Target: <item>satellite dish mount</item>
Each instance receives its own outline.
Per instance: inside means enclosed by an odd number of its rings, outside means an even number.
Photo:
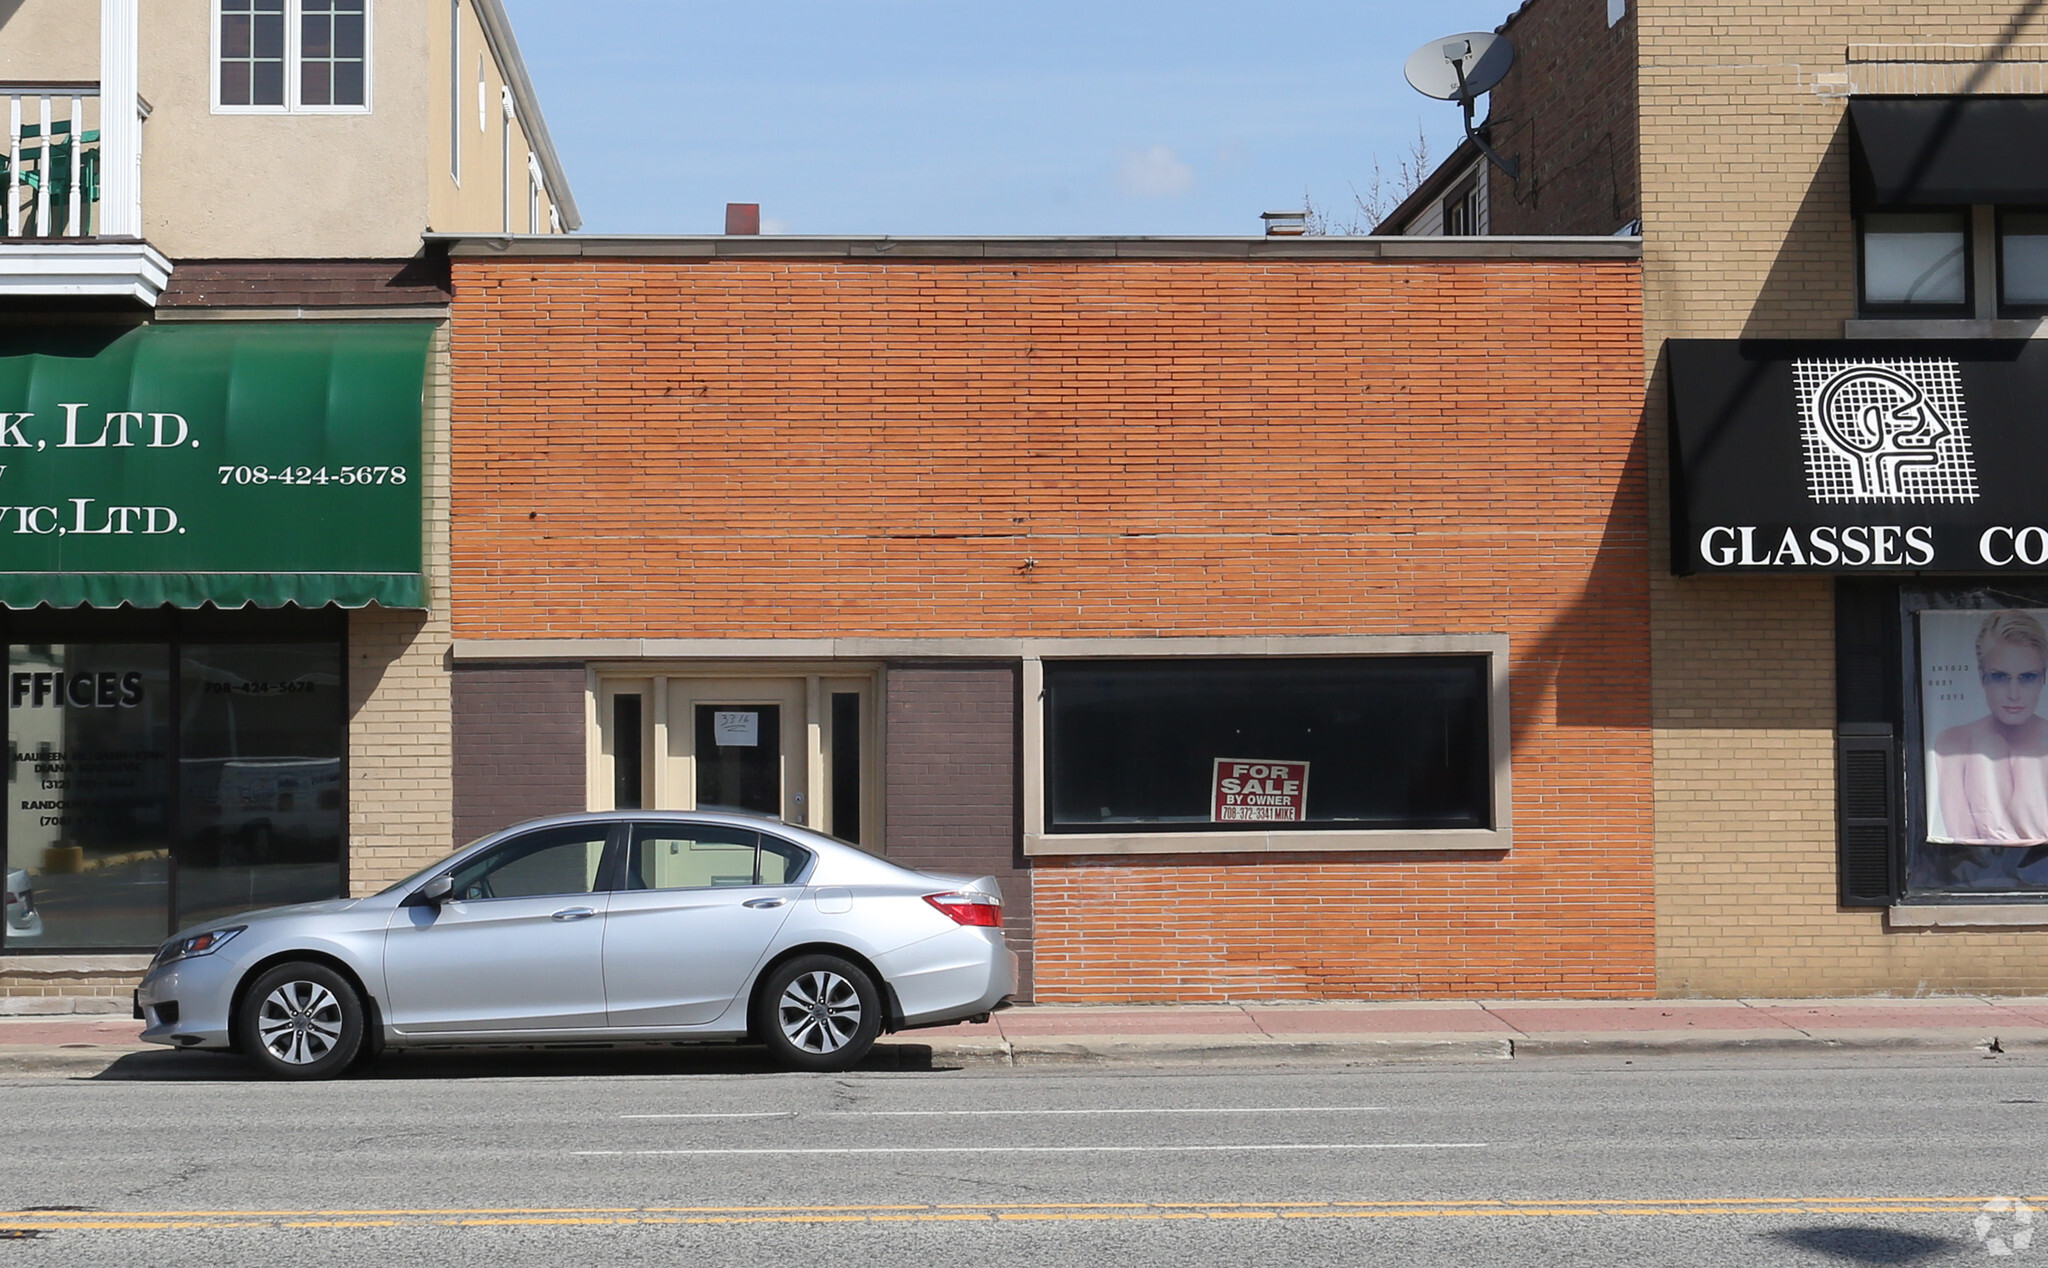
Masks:
[[[1430,42],[1410,56],[1406,65],[1406,78],[1417,91],[1433,98],[1460,102],[1466,135],[1480,152],[1513,180],[1519,176],[1519,158],[1500,156],[1474,126],[1474,106],[1477,98],[1497,86],[1514,63],[1513,49],[1501,36],[1484,32],[1469,32]]]

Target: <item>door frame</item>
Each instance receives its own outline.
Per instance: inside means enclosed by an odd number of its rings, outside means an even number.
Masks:
[[[882,708],[886,695],[886,665],[870,661],[663,661],[595,661],[586,665],[586,809],[613,810],[614,764],[610,738],[611,699],[618,691],[642,691],[643,809],[695,810],[694,769],[688,765],[694,741],[694,703],[715,703],[722,683],[738,694],[772,685],[785,694],[781,702],[763,694],[760,703],[784,703],[784,811],[791,822],[823,832],[831,821],[832,694],[855,690],[862,698],[860,808],[861,844],[875,849],[886,833],[882,792],[885,755]],[[794,773],[806,794],[801,815],[793,813],[789,773]]]

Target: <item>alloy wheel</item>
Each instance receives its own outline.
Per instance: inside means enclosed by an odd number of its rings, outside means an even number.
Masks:
[[[265,997],[257,1016],[257,1031],[263,1045],[277,1060],[293,1065],[308,1065],[320,1060],[333,1050],[341,1039],[344,1017],[340,1001],[328,989],[316,982],[296,980],[282,983]]]
[[[863,1020],[860,996],[853,983],[835,972],[816,970],[798,975],[786,988],[777,1004],[779,1026],[791,1045],[804,1052],[819,1054],[836,1052],[852,1040]]]

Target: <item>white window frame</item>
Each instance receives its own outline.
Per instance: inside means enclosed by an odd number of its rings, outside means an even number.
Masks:
[[[461,34],[463,22],[462,0],[449,0],[451,21],[449,34],[450,44],[450,174],[455,186],[459,189],[461,185],[463,115],[462,100],[462,61]]]
[[[212,113],[224,115],[274,115],[289,114],[364,115],[372,113],[374,104],[376,0],[364,0],[364,102],[360,105],[306,105],[299,100],[301,86],[302,0],[284,0],[285,38],[284,60],[285,102],[281,105],[224,105],[220,98],[222,0],[212,0],[209,46],[209,95]]]

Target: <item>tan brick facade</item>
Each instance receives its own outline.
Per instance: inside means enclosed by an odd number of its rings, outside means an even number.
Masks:
[[[1513,259],[1089,259],[455,259],[453,564],[457,640],[943,638],[1205,635],[1506,634],[1510,643],[1514,847],[1489,853],[1037,857],[1031,871],[1040,1001],[1651,993],[1646,587],[1636,272],[1631,261]],[[997,772],[998,821],[1011,783]]]
[[[450,398],[448,379],[448,330],[437,332],[425,393],[423,452],[427,613],[365,609],[350,614],[347,652],[349,688],[348,877],[353,895],[372,893],[448,853],[453,837],[449,599],[446,564],[448,545]]]
[[[2048,932],[1887,931],[1883,911],[1839,909],[1835,895],[1833,600],[1826,580],[1669,576],[1665,391],[1657,356],[1666,338],[1841,338],[1856,309],[1844,94],[1851,83],[1863,91],[2016,91],[2031,70],[1979,62],[1958,74],[1952,45],[1997,46],[2001,60],[2036,62],[2040,56],[2010,46],[2048,40],[2048,19],[2020,3],[1638,2],[1645,274],[1645,347],[1651,379],[1644,409],[1657,517],[1652,581],[1657,820],[1658,984],[1665,995],[1778,995],[1959,990],[2048,991]],[[1882,64],[1862,47],[1888,45]]]

